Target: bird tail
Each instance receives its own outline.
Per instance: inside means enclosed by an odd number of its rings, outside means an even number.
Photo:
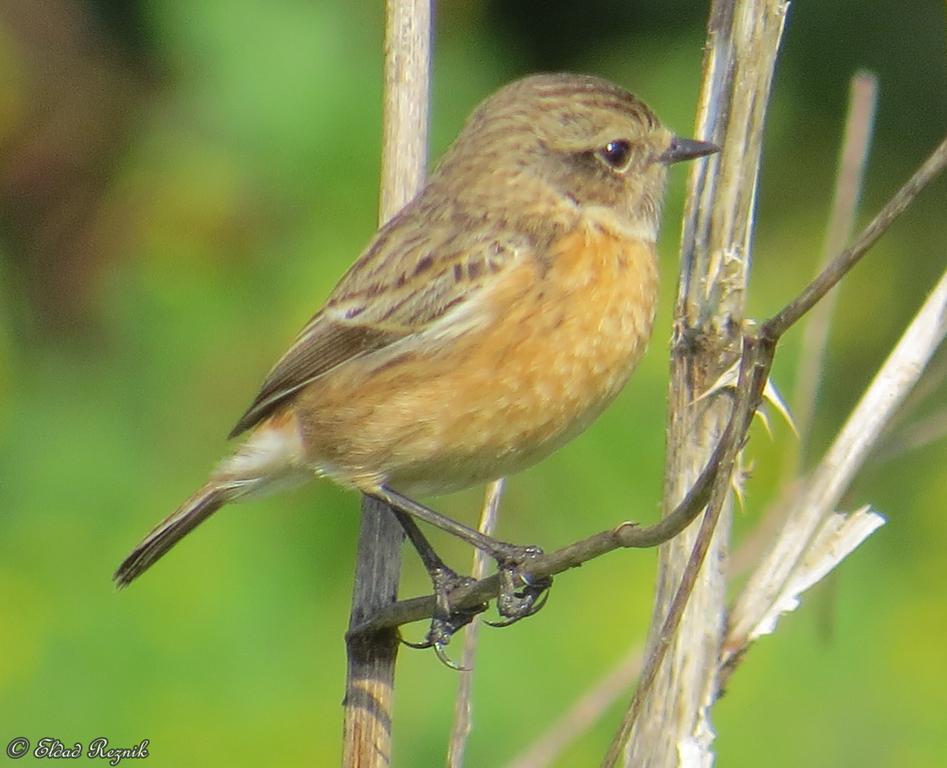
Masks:
[[[120,565],[112,578],[119,588],[127,586],[164,555],[181,539],[226,503],[253,496],[260,496],[279,489],[296,485],[311,478],[313,474],[303,464],[303,447],[297,422],[293,412],[286,412],[270,419],[255,431],[233,455],[223,461],[206,484],[190,497],[172,514],[156,526]]]
[[[124,560],[113,575],[114,582],[120,588],[127,586],[164,555],[182,538],[210,516],[222,506],[235,498],[234,489],[214,482],[210,482],[185,501],[177,510],[158,524]]]

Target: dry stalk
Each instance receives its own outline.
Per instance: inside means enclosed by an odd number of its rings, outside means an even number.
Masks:
[[[804,323],[802,345],[798,357],[796,382],[793,403],[793,415],[798,441],[789,442],[782,469],[779,498],[766,509],[760,521],[734,554],[728,566],[728,577],[744,572],[758,562],[762,552],[784,524],[798,493],[797,475],[809,440],[816,401],[837,294],[832,293],[812,311]],[[831,258],[840,252],[852,236],[864,179],[877,101],[877,80],[872,73],[858,72],[851,79],[848,107],[837,169],[833,200],[824,239],[820,269],[824,268]]]
[[[751,234],[765,110],[787,6],[782,0],[715,0],[711,6],[696,134],[724,147],[718,159],[697,166],[692,174],[682,239],[682,264],[672,349],[664,507],[670,510],[687,491],[723,433],[729,414],[728,404],[719,398],[696,402],[731,365],[739,353],[746,284],[750,267]],[[730,522],[729,511],[722,494],[708,512],[720,517],[717,525],[690,530],[661,547],[656,598],[643,678],[604,763],[613,766],[626,746],[625,760],[631,765],[676,766],[688,755],[704,755],[690,764],[708,761],[713,734],[704,713],[716,694],[716,670],[725,612],[723,564],[727,556]],[[680,588],[686,576],[695,582],[688,601]],[[693,568],[706,557],[704,569]]]
[[[431,0],[388,0],[385,36],[384,127],[379,221],[385,222],[415,195],[423,183],[426,165],[431,26]],[[343,735],[343,765],[347,768],[377,768],[390,765],[392,713],[395,665],[399,639],[397,629],[390,628],[370,634],[349,633],[346,640],[348,657]],[[395,517],[383,502],[363,496],[350,629],[396,600],[400,569],[400,554],[403,534]]]
[[[473,726],[472,689],[473,674],[480,627],[480,617],[478,613],[465,628],[463,656],[460,665],[458,690],[455,702],[454,719],[449,746],[447,760],[448,768],[462,768],[467,744]],[[491,536],[495,530],[505,482],[502,478],[487,484],[478,530]],[[488,563],[488,555],[481,550],[475,549],[473,557],[472,577],[479,580],[485,576]]]
[[[862,191],[864,172],[869,152],[877,99],[877,79],[872,73],[858,72],[851,80],[847,118],[841,147],[832,206],[824,241],[820,270],[836,254],[840,252],[852,236]],[[838,294],[832,294],[812,311],[805,324],[794,401],[794,415],[799,438],[799,449],[791,453],[793,459],[786,468],[786,477],[794,477],[801,454],[807,447],[834,307]]]
[[[819,532],[831,518],[841,497],[863,464],[885,427],[920,377],[925,367],[947,333],[947,271],[941,279],[901,338],[821,461],[802,486],[785,526],[757,567],[734,606],[723,658],[724,665],[730,665],[761,632],[770,627],[790,585],[802,569],[818,568],[818,561],[812,562]]]

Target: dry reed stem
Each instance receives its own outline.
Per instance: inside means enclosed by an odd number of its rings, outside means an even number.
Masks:
[[[423,183],[426,168],[431,29],[431,0],[388,0],[385,37],[384,127],[379,221],[385,222],[415,195]],[[369,634],[348,634],[346,639],[348,660],[343,733],[343,765],[347,768],[379,768],[390,765],[394,676],[399,637],[396,629],[392,628]],[[363,496],[361,529],[359,539],[350,629],[396,599],[400,570],[400,556],[403,534],[397,520],[384,503]]]
[[[833,256],[841,251],[851,238],[855,225],[870,145],[877,102],[878,80],[872,73],[860,72],[851,78],[848,110],[839,159],[832,205],[824,240],[820,268],[824,267]],[[795,477],[801,457],[808,444],[832,317],[837,295],[832,294],[811,312],[805,324],[793,406],[795,421],[799,438],[798,449],[793,451],[785,471],[785,477]]]
[[[672,348],[665,483],[665,509],[671,509],[691,485],[728,423],[731,408],[721,397],[696,402],[733,363],[740,350],[746,286],[751,262],[751,237],[765,112],[787,6],[782,0],[715,0],[711,6],[696,130],[697,137],[714,141],[724,148],[718,157],[693,169],[681,245],[682,263]],[[655,604],[642,679],[603,764],[616,765],[621,751],[630,765],[673,766],[695,754],[694,764],[708,761],[713,734],[704,713],[715,695],[717,662],[725,612],[725,581],[723,569],[729,542],[730,514],[725,496],[731,479],[728,466],[700,531],[692,529],[661,547]]]
[[[725,665],[742,652],[758,633],[757,629],[772,612],[772,607],[811,548],[817,530],[835,510],[838,502],[876,443],[884,428],[919,378],[928,362],[943,340],[947,327],[947,271],[936,286],[895,347],[819,464],[803,484],[785,526],[757,567],[734,606],[723,659]],[[945,142],[942,163],[947,162],[947,142]]]
[[[465,629],[463,654],[460,664],[458,691],[455,701],[454,718],[447,758],[448,768],[462,768],[467,745],[473,726],[472,685],[480,625],[480,614],[474,616]],[[492,535],[495,530],[505,482],[502,478],[487,484],[478,530],[487,535]],[[488,555],[480,549],[474,549],[471,577],[478,580],[484,578],[489,560]]]

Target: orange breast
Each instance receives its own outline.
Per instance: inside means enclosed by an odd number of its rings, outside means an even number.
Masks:
[[[403,492],[421,494],[447,492],[512,473],[533,464],[585,429],[619,392],[643,352],[651,333],[657,290],[657,274],[653,244],[626,240],[593,225],[561,238],[546,259],[528,259],[503,274],[482,309],[491,315],[490,322],[428,353],[421,349],[372,372],[347,365],[299,400],[306,413],[306,441],[312,463],[341,482],[366,487],[385,480]]]

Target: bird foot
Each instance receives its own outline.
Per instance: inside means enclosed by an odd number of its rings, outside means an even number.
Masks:
[[[466,670],[448,658],[444,650],[454,634],[469,623],[478,614],[486,610],[487,604],[483,603],[469,608],[457,609],[451,608],[450,595],[459,588],[475,583],[475,579],[460,575],[446,566],[441,566],[430,571],[436,603],[434,615],[424,640],[418,643],[403,641],[408,646],[420,649],[433,648],[439,659],[448,667],[461,671]]]
[[[497,608],[501,620],[485,622],[491,626],[505,627],[535,614],[545,606],[552,581],[552,577],[534,578],[528,572],[529,563],[544,553],[539,547],[503,543],[491,553],[497,562],[499,581]],[[486,610],[488,604],[482,603],[469,608],[457,609],[451,606],[450,595],[458,589],[476,583],[475,579],[460,575],[446,566],[440,565],[429,570],[435,597],[435,611],[428,631],[423,641],[417,643],[401,640],[408,647],[422,649],[433,648],[439,660],[451,669],[469,672],[449,658],[445,650],[454,634],[472,621],[476,615]]]
[[[524,546],[507,545],[496,554],[500,584],[497,600],[497,609],[502,619],[497,622],[487,622],[492,626],[500,627],[508,626],[541,610],[548,598],[548,591],[552,584],[552,577],[534,579],[528,572],[529,563],[543,554],[542,548],[534,546]]]

